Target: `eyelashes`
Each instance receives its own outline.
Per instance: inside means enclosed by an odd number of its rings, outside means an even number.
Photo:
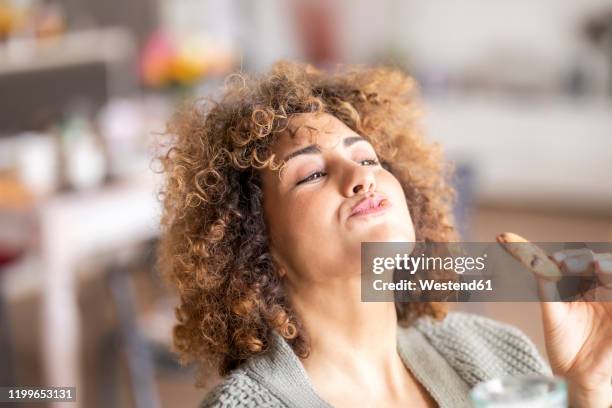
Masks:
[[[323,177],[327,175],[327,173],[323,171],[319,170],[317,170],[305,178],[301,180],[296,183],[296,186],[299,185],[313,181]],[[367,166],[375,166],[380,164],[378,160],[376,159],[365,159],[358,162],[361,163],[368,162]]]
[[[379,161],[375,159],[367,159],[360,161],[360,163],[367,162],[371,162],[370,166],[374,166],[379,164]]]
[[[312,181],[327,175],[327,173],[320,171],[316,171],[307,177],[297,182],[296,185],[298,185]]]

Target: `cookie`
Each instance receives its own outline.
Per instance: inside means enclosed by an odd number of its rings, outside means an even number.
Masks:
[[[561,271],[555,262],[550,259],[545,251],[536,245],[516,234],[507,232],[501,234],[496,237],[497,242],[512,256],[520,262],[527,268],[538,276],[544,279],[555,282],[559,281],[562,277]]]

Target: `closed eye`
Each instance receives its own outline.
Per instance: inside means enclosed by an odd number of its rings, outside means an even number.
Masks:
[[[296,183],[296,185],[298,185],[312,181],[327,175],[327,173],[322,171],[317,171]]]
[[[311,174],[305,178],[297,182],[296,185],[298,185],[316,180],[323,177],[327,175],[327,173],[323,171],[315,171],[315,172]],[[360,164],[368,166],[375,166],[379,164],[379,161],[375,159],[366,159],[359,161]]]

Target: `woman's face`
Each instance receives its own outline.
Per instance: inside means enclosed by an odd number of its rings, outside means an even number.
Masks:
[[[415,234],[403,190],[398,180],[380,165],[375,151],[372,145],[332,115],[307,113],[294,116],[289,123],[294,135],[287,132],[283,133],[272,149],[278,159],[286,159],[286,165],[280,173],[263,169],[264,215],[269,234],[271,253],[289,274],[313,281],[323,281],[333,275],[339,276],[360,271],[360,252],[361,242],[414,241]]]

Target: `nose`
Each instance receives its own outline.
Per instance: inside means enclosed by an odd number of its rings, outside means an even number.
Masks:
[[[356,163],[353,163],[348,171],[347,170],[346,180],[343,186],[343,194],[348,197],[358,194],[365,194],[376,190],[376,180],[374,170],[371,166],[363,166]]]

